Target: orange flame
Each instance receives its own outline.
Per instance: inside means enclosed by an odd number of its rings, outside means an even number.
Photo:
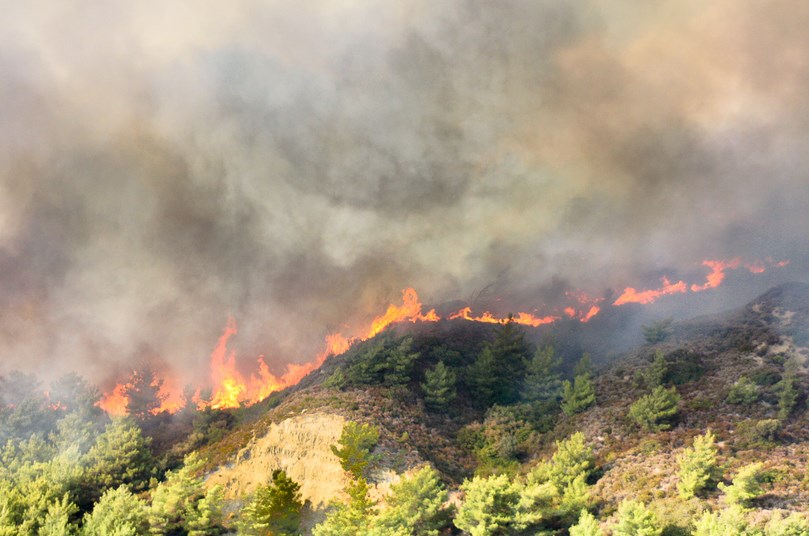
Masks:
[[[734,269],[738,268],[741,262],[737,257],[726,261],[718,260],[717,261],[707,260],[702,263],[705,266],[711,268],[711,272],[706,277],[706,282],[702,285],[693,284],[691,287],[692,292],[698,292],[717,287],[722,283],[726,276],[725,271],[729,269]],[[762,265],[761,272],[765,271]]]
[[[126,386],[125,384],[117,384],[112,391],[103,395],[102,399],[98,402],[98,406],[112,416],[123,416],[127,414],[127,409],[128,399],[124,393]]]
[[[625,288],[623,293],[612,305],[619,306],[628,303],[636,303],[645,304],[652,303],[661,296],[670,294],[687,292],[686,284],[682,281],[672,284],[665,276],[661,280],[662,284],[661,288],[642,291],[638,291],[632,287]]]
[[[581,317],[580,316],[580,321],[584,323],[586,323],[600,312],[600,307],[596,305],[593,305],[588,311],[586,314]]]
[[[403,302],[402,306],[389,305],[385,313],[373,319],[371,326],[363,340],[373,337],[382,331],[388,326],[393,323],[406,321],[415,322],[419,321],[428,322],[435,322],[440,320],[434,309],[425,314],[421,313],[422,305],[414,288],[408,288],[402,291]]]
[[[472,316],[471,307],[465,307],[454,313],[449,316],[449,320],[456,319],[462,319],[477,322],[502,324],[508,322],[509,318],[498,318],[489,312],[485,312],[476,317]],[[560,318],[553,316],[537,317],[529,313],[521,312],[512,316],[512,320],[517,324],[528,325],[534,327],[545,324],[552,323]]]

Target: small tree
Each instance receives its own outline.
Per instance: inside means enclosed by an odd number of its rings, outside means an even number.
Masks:
[[[338,458],[343,469],[351,474],[356,479],[363,477],[363,472],[370,463],[374,461],[374,457],[371,453],[378,443],[379,433],[377,428],[369,424],[360,424],[349,420],[344,426],[338,442],[339,447],[332,445],[331,450]]]
[[[798,392],[795,386],[797,365],[793,359],[789,359],[785,365],[785,369],[781,380],[778,385],[778,390],[779,402],[778,419],[785,420],[788,418],[795,406],[798,398]]]
[[[127,399],[127,414],[138,421],[142,422],[153,416],[157,411],[166,397],[161,392],[163,380],[159,378],[153,368],[148,363],[144,363],[137,369],[132,371],[124,388],[124,394]]]
[[[668,366],[664,355],[662,351],[658,350],[655,354],[654,360],[645,373],[645,382],[648,389],[653,389],[664,384],[665,379],[668,371]]]
[[[660,536],[663,530],[659,526],[655,515],[650,511],[641,503],[631,500],[623,500],[619,506],[617,514],[617,522],[613,529],[612,536]]]
[[[510,533],[516,523],[517,509],[521,494],[521,486],[506,475],[500,475],[487,478],[476,477],[463,483],[461,489],[465,495],[464,500],[454,520],[456,527],[474,536],[486,536]]]
[[[553,346],[549,345],[537,348],[527,367],[525,380],[523,386],[522,395],[523,399],[529,402],[556,402],[560,396],[562,386],[558,370],[561,361],[555,357]]]
[[[324,521],[313,528],[312,536],[331,536],[362,535],[367,534],[370,521],[375,514],[374,503],[368,496],[368,487],[367,482],[362,476],[349,484],[346,490],[350,500],[346,503],[333,503]]]
[[[566,415],[571,416],[587,409],[595,404],[596,400],[595,390],[590,379],[589,375],[579,375],[574,378],[573,384],[567,380],[563,382],[563,390],[561,408]]]
[[[759,387],[746,376],[742,376],[731,388],[726,399],[726,403],[737,405],[749,405],[755,403],[759,398],[760,394]]]
[[[730,487],[720,483],[719,487],[724,493],[724,497],[727,502],[732,505],[738,505],[744,507],[748,506],[750,502],[760,496],[763,492],[760,479],[763,465],[760,463],[753,463],[741,468],[733,479]]]
[[[718,451],[715,445],[715,437],[709,429],[705,434],[696,437],[693,444],[693,448],[687,449],[678,457],[679,471],[678,491],[681,498],[686,499],[692,498],[719,478],[719,470],[716,458]]]
[[[486,407],[490,406],[496,402],[497,398],[496,394],[498,381],[497,374],[497,364],[493,353],[490,346],[486,345],[477,356],[475,360],[468,368],[466,372],[466,380],[470,388],[473,390],[475,399],[479,405]]]
[[[438,411],[446,410],[447,406],[456,398],[456,376],[454,372],[443,363],[443,361],[439,361],[434,367],[425,371],[425,382],[421,384],[424,394],[425,405],[430,409]]]
[[[135,496],[126,487],[122,486],[118,488],[107,490],[96,504],[92,512],[84,516],[83,536],[107,536],[111,535],[130,536],[142,535],[147,533],[148,521],[146,504]]]
[[[450,526],[452,510],[444,506],[449,496],[436,471],[429,466],[425,466],[411,476],[392,486],[386,501],[386,507],[376,519],[371,534],[382,536],[403,533],[425,536],[438,536],[443,529]]]
[[[784,518],[780,512],[776,512],[767,523],[765,527],[765,536],[804,536],[809,535],[809,520],[803,515],[795,512]]]
[[[586,510],[582,510],[577,524],[570,527],[569,534],[571,536],[603,536],[603,532],[594,516]]]
[[[300,519],[303,506],[300,493],[300,485],[289,478],[283,470],[277,469],[272,472],[272,479],[270,483],[259,487],[242,512],[239,534],[254,536],[292,536],[299,533]]]
[[[744,513],[740,507],[736,506],[732,506],[719,512],[706,512],[696,521],[693,536],[746,536],[751,533],[748,532],[748,526],[745,520]]]
[[[154,460],[149,448],[150,439],[144,438],[138,426],[130,418],[121,418],[112,421],[90,449],[84,459],[90,477],[98,487],[104,489],[118,486],[123,484],[133,491],[141,491],[146,489],[149,480],[154,473]]]
[[[646,327],[646,325],[642,326],[644,337],[648,344],[654,344],[662,342],[668,339],[673,332],[672,324],[674,319],[668,318],[667,319],[656,321]]]
[[[75,528],[70,522],[70,517],[78,512],[78,507],[69,500],[69,495],[65,494],[62,499],[54,502],[48,507],[47,512],[38,533],[39,536],[69,536],[75,533]]]
[[[666,430],[671,427],[670,421],[677,415],[680,398],[674,386],[669,389],[659,386],[651,393],[642,397],[630,406],[629,416],[644,430],[649,431],[657,431]]]

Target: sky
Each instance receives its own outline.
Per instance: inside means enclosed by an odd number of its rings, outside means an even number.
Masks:
[[[790,277],[806,278],[809,258],[809,6],[803,2],[562,0],[185,1],[0,1],[0,298],[0,369],[75,370],[99,381],[144,360],[155,360],[187,378],[204,375],[210,353],[229,318],[239,324],[238,354],[252,360],[261,353],[272,367],[311,360],[329,331],[350,328],[378,313],[411,285],[432,305],[484,294],[492,307],[542,308],[567,288],[599,296],[610,289],[654,286],[662,276],[704,278],[703,259],[791,259]]]

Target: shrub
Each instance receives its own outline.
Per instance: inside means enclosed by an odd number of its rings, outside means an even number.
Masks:
[[[679,468],[679,475],[678,490],[681,498],[688,500],[707,487],[719,477],[719,473],[716,456],[718,451],[715,445],[715,438],[709,429],[704,435],[697,436],[694,440],[693,447],[684,451],[678,458]]]
[[[603,536],[603,532],[599,526],[598,522],[594,516],[585,510],[582,511],[577,524],[570,527],[569,534],[571,536]]]
[[[522,391],[522,398],[531,403],[557,402],[561,393],[561,383],[558,371],[560,360],[554,356],[554,349],[551,345],[537,348],[528,365]]]
[[[671,426],[670,422],[678,414],[678,405],[680,398],[674,386],[669,389],[659,386],[651,393],[644,396],[631,405],[629,415],[643,430],[650,431],[668,430]]]
[[[780,512],[776,512],[766,524],[764,532],[766,536],[805,536],[809,535],[809,522],[804,515],[797,513],[791,513],[788,517],[784,518]]]
[[[438,536],[441,530],[451,525],[451,509],[444,506],[447,500],[448,494],[436,471],[429,466],[425,466],[414,474],[393,485],[386,501],[386,507],[375,520],[372,534],[383,536],[400,533],[415,534],[426,536]]]
[[[761,487],[761,475],[762,463],[753,463],[741,468],[733,479],[730,487],[719,483],[719,488],[724,492],[726,501],[731,505],[748,506],[750,502],[761,495],[763,491]]]
[[[569,416],[582,412],[595,404],[596,400],[595,391],[591,381],[589,375],[579,375],[574,378],[573,384],[567,380],[563,382],[563,393],[561,407],[564,413]]]
[[[739,448],[764,448],[771,447],[776,438],[781,426],[781,421],[774,419],[765,419],[761,420],[747,420],[739,423],[737,437]]]
[[[486,478],[476,477],[463,483],[460,489],[466,494],[454,520],[456,527],[474,536],[485,536],[510,533],[516,523],[517,509],[521,494],[521,486],[506,475]]]
[[[743,511],[737,506],[732,506],[720,512],[706,512],[696,521],[693,533],[693,536],[746,536],[750,533],[747,532],[748,527],[744,517]]]
[[[619,506],[617,513],[617,520],[616,524],[613,528],[612,536],[661,536],[662,530],[658,525],[655,515],[650,511],[641,503],[631,500],[623,500]]]
[[[667,340],[673,332],[672,325],[674,319],[668,318],[662,320],[656,321],[646,327],[646,325],[642,326],[644,338],[648,344],[655,344]]]
[[[750,405],[758,401],[760,395],[760,391],[758,386],[746,376],[742,376],[731,388],[726,399],[726,403],[737,405]]]

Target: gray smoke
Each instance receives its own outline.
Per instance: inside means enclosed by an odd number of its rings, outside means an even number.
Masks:
[[[471,296],[483,289],[510,305],[540,308],[573,287],[598,296],[609,288],[654,286],[663,273],[701,283],[703,258],[791,258],[790,277],[806,277],[809,233],[809,4],[783,1],[657,2],[526,0],[371,1],[111,2],[95,5],[36,1],[4,2],[0,30],[0,368],[37,368],[53,373],[74,369],[100,380],[141,359],[157,358],[190,380],[206,375],[208,355],[230,314],[239,323],[238,352],[249,359],[263,353],[274,366],[311,360],[327,331],[367,319],[410,285],[432,304]]]

